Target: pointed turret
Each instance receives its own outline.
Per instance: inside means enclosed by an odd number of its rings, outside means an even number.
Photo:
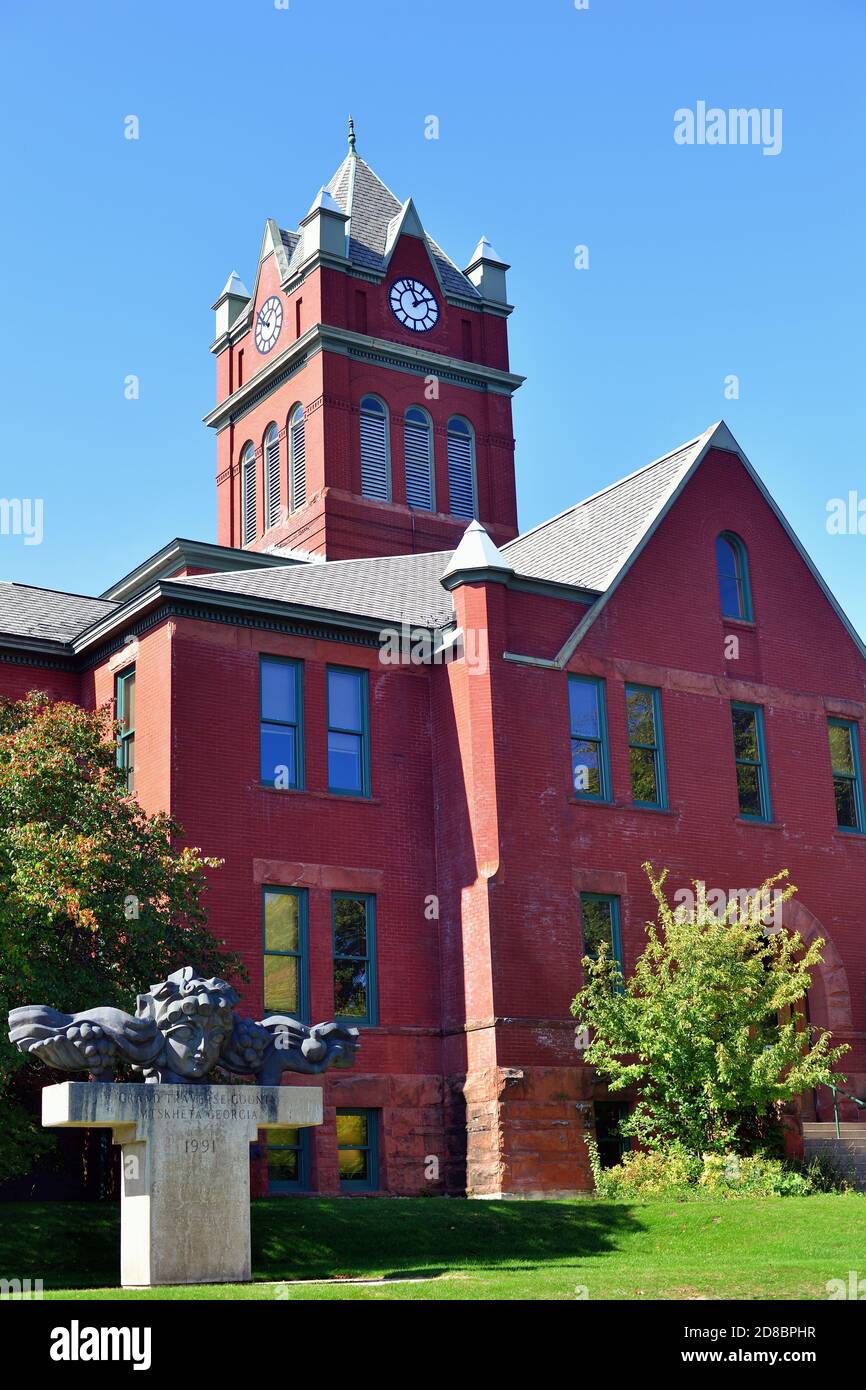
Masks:
[[[466,276],[477,289],[485,300],[507,304],[506,279],[506,271],[511,267],[498,254],[488,239],[482,235],[464,272]]]
[[[504,580],[514,572],[513,567],[497,547],[482,524],[477,520],[473,520],[466,529],[462,538],[441,577],[442,583],[448,590],[463,582],[476,582],[486,579]]]
[[[248,306],[251,296],[236,272],[232,271],[223,289],[212,307],[216,315],[216,334],[217,340],[230,329],[240,315]]]

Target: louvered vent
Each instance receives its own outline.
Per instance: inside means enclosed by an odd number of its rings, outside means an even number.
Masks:
[[[279,437],[275,426],[267,434],[265,446],[265,486],[266,528],[274,526],[279,521],[280,503],[280,460]]]
[[[429,510],[433,508],[431,435],[429,423],[424,415],[419,410],[410,410],[405,416],[404,447],[407,503],[411,507]]]
[[[468,428],[462,421],[456,420],[448,423],[447,450],[450,512],[455,516],[470,519],[476,515],[473,438]]]
[[[305,445],[304,420],[302,408],[298,407],[293,418],[290,434],[291,509],[296,510],[306,503]]]
[[[361,469],[361,487],[363,496],[370,499],[386,501],[390,500],[390,490],[388,460],[388,423],[384,408],[376,398],[366,398],[361,402],[360,425]]]
[[[255,459],[251,450],[244,458],[242,468],[242,542],[245,546],[256,538],[256,498]]]

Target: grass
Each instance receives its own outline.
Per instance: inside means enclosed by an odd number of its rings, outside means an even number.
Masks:
[[[119,1211],[116,1205],[57,1203],[0,1203],[0,1275],[43,1278],[45,1298],[106,1299],[468,1300],[509,1299],[824,1299],[826,1281],[866,1269],[866,1201],[861,1195],[843,1195],[689,1203],[670,1200],[479,1202],[438,1199],[270,1199],[252,1203],[253,1284],[130,1291],[118,1290]],[[385,1283],[347,1283],[346,1279],[382,1279]]]

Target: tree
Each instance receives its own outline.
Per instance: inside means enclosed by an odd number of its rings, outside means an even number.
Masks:
[[[799,935],[771,925],[772,910],[795,894],[785,871],[767,880],[756,895],[734,897],[719,914],[709,908],[704,884],[695,882],[694,908],[670,906],[664,890],[667,869],[657,878],[649,862],[644,866],[658,908],[658,922],[646,924],[647,944],[631,977],[624,979],[606,944],[583,962],[585,984],[571,1005],[579,1027],[590,1030],[585,1059],[606,1079],[611,1093],[633,1086],[638,1100],[620,1130],[654,1149],[678,1143],[694,1154],[745,1148],[777,1106],[800,1092],[827,1082],[847,1046],[831,1047],[831,1034],[819,1030],[813,1041],[800,1024],[798,1008],[811,984],[811,971],[821,962],[822,939],[806,948]]]
[[[204,973],[243,977],[240,963],[208,930],[202,901],[207,869],[219,867],[219,860],[202,858],[197,848],[181,845],[181,828],[165,814],[147,815],[127,789],[116,759],[116,726],[107,708],[91,712],[32,691],[24,700],[0,703],[0,1017],[4,1024],[9,1008],[28,1003],[47,1003],[68,1013],[101,1004],[128,1008],[138,992],[185,963],[193,964]],[[4,1026],[0,1043],[0,1089],[4,1116],[0,1132],[0,1179],[28,1171],[35,1155],[52,1143],[33,1118],[28,1092],[45,1081],[8,1042]]]

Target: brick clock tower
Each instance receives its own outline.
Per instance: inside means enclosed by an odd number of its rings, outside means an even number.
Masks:
[[[233,272],[216,302],[217,406],[205,419],[217,432],[218,542],[259,551],[292,551],[332,560],[451,549],[475,516],[499,545],[517,534],[511,395],[524,379],[508,371],[506,265],[484,238],[462,272],[426,233],[411,198],[401,204],[357,153],[351,120],[348,154],[327,186],[322,188],[295,232],[267,220],[252,295]]]

